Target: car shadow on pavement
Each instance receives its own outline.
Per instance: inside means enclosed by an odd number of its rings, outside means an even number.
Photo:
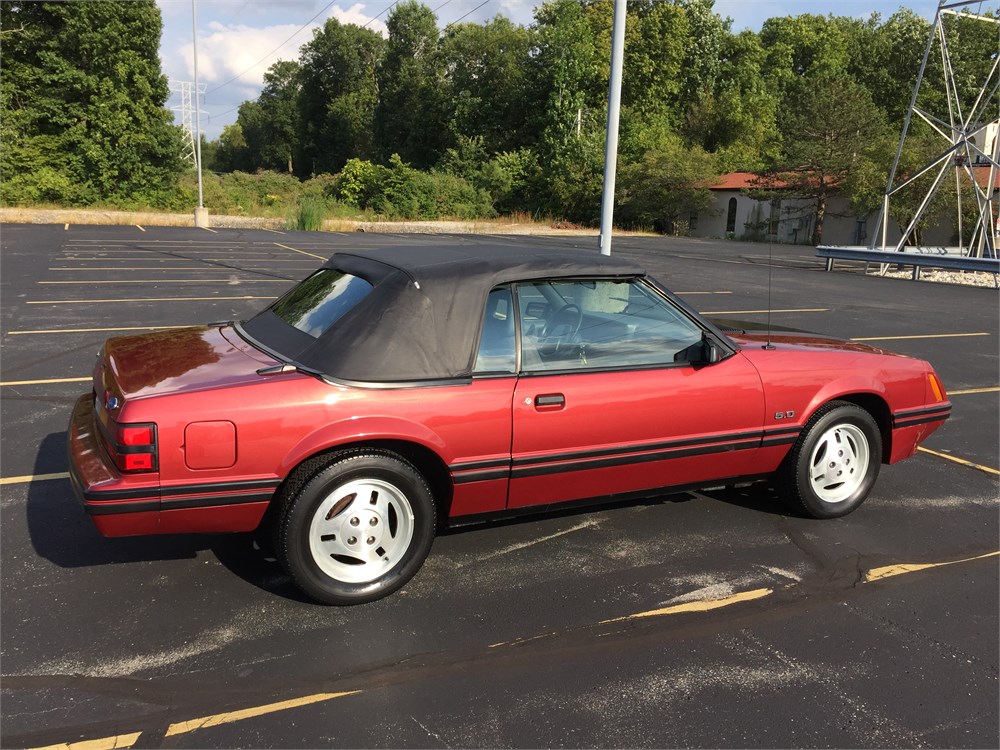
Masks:
[[[698,493],[707,498],[730,505],[772,515],[787,517],[803,517],[803,515],[792,510],[782,499],[777,489],[766,483],[761,482],[743,487],[728,487],[724,489],[709,490]]]
[[[41,557],[63,568],[87,567],[146,561],[192,559],[200,552],[210,551],[226,569],[255,586],[283,598],[305,601],[272,555],[258,544],[254,534],[196,534],[105,538],[97,530],[77,499],[67,479],[49,481],[36,481],[29,484],[26,505],[26,520],[29,539],[36,553]],[[55,472],[65,467],[66,432],[48,434],[37,447],[34,473],[38,475]]]
[[[30,541],[37,554],[61,567],[68,568],[148,560],[193,558],[198,551],[210,548],[213,540],[209,537],[192,535],[108,538],[101,536],[75,496],[68,479],[50,481],[34,481],[29,485],[26,506],[26,521]],[[41,441],[36,455],[35,474],[53,473],[55,467],[66,465],[65,452],[66,432],[51,433]]]
[[[276,558],[264,533],[251,532],[214,536],[211,550],[220,564],[234,574],[257,588],[274,596],[293,601],[310,604],[316,603],[304,595],[295,585]]]

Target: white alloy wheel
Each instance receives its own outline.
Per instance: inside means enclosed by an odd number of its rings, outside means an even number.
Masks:
[[[872,414],[856,404],[843,401],[832,401],[819,408],[805,424],[799,437],[777,471],[776,479],[783,498],[793,510],[814,518],[832,518],[846,515],[858,507],[870,493],[880,469],[883,452],[881,431]]]
[[[335,580],[356,584],[368,583],[377,579],[393,568],[409,549],[414,534],[414,513],[406,495],[391,483],[376,478],[360,478],[338,486],[322,500],[311,519],[308,535],[310,554],[321,571]]]
[[[286,481],[279,498],[280,512],[275,544],[276,555],[297,586],[309,597],[321,603],[339,605],[359,604],[379,599],[401,588],[417,572],[430,550],[436,527],[436,507],[433,493],[419,469],[400,455],[375,448],[360,448],[317,457],[302,464]]]
[[[827,429],[818,439],[811,454],[810,463],[810,479],[813,490],[818,498],[827,503],[839,503],[853,495],[866,479],[870,458],[870,451],[866,434],[857,426],[850,423],[839,423]]]

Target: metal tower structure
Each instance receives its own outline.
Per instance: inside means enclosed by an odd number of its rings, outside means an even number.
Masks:
[[[941,190],[955,190],[960,254],[971,257],[997,257],[999,208],[997,193],[1000,165],[1000,16],[982,14],[982,0],[940,0],[931,29],[885,192],[884,199],[872,236],[871,250],[901,250],[907,245],[920,244],[913,241],[914,231],[927,213]],[[981,85],[971,96],[957,85],[947,33],[951,23],[974,23],[993,24],[997,31],[997,51],[990,68],[982,71]],[[905,144],[913,135],[911,126],[917,117],[937,136],[941,151],[920,168],[903,173],[900,164]],[[903,200],[904,196],[912,200],[920,196],[915,213],[896,244],[887,241],[887,223],[893,201]],[[975,203],[975,222],[973,228],[963,227],[963,191],[967,199],[971,192]],[[940,56],[940,75],[927,73],[931,55]],[[979,5],[975,14],[967,7]]]
[[[188,81],[173,81],[170,86],[171,90],[179,93],[181,97],[181,104],[171,109],[180,113],[184,140],[184,150],[182,156],[197,167],[198,163],[197,156],[198,151],[195,130],[195,119],[199,114],[195,94],[195,83]],[[198,98],[205,93],[206,85],[201,83],[197,88]]]

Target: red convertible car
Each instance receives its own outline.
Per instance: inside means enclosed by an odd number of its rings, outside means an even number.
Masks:
[[[856,343],[802,334],[728,332],[706,320],[629,262],[581,252],[480,246],[430,249],[406,247],[339,253],[259,314],[247,321],[108,339],[97,359],[92,390],[75,403],[68,434],[71,481],[87,512],[105,536],[272,529],[276,553],[300,589],[320,602],[342,604],[370,601],[399,589],[422,566],[438,524],[600,500],[626,499],[703,486],[771,479],[796,511],[815,517],[839,517],[857,508],[870,492],[881,464],[903,460],[948,417],[952,405],[930,364]]]

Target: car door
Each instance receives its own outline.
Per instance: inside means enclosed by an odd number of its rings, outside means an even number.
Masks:
[[[762,385],[756,370],[740,353],[725,348],[721,361],[705,362],[704,330],[671,300],[641,280],[575,280],[516,284],[519,319],[520,369],[513,402],[512,471],[507,505],[511,508],[630,493],[754,474],[753,457],[761,441],[764,410]]]

